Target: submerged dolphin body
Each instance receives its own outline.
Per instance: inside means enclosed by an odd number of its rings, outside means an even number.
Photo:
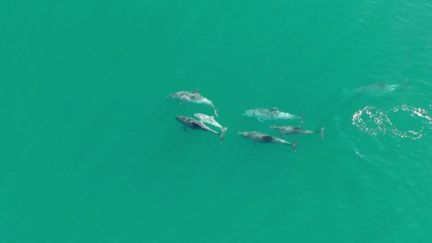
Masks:
[[[271,129],[278,131],[282,134],[285,135],[305,135],[316,134],[320,134],[323,139],[324,136],[324,128],[322,128],[319,130],[313,131],[315,130],[306,130],[299,127],[291,126],[270,126]]]
[[[257,119],[258,121],[262,122],[266,120],[292,120],[296,119],[303,120],[303,117],[285,112],[279,110],[279,108],[254,108],[256,109],[252,109],[246,110],[243,114],[244,116],[253,117]]]
[[[344,95],[349,97],[356,96],[361,95],[359,96],[372,97],[380,97],[388,95],[400,90],[404,89],[409,88],[410,84],[408,80],[404,82],[399,84],[393,84],[381,82],[375,83],[360,87],[356,88],[357,89],[349,90],[345,89],[344,91]]]
[[[218,112],[215,106],[211,100],[201,95],[199,91],[195,90],[196,91],[179,91],[171,94],[167,97],[171,98],[190,103],[198,104],[202,104],[212,108],[214,111],[215,116],[218,116]]]
[[[176,118],[178,121],[184,125],[185,125],[185,128],[188,128],[197,130],[201,130],[213,133],[217,135],[219,133],[205,125],[203,122],[190,117],[178,115],[177,114]]]
[[[382,95],[390,93],[398,89],[401,85],[399,84],[395,84],[379,83],[376,83],[362,87],[356,89],[355,92],[359,93],[363,93],[371,95]]]
[[[292,143],[280,138],[276,137],[263,133],[255,131],[247,131],[245,132],[239,132],[239,135],[253,141],[254,143],[256,142],[265,143],[280,144],[287,145],[291,146],[294,151],[297,147],[297,145],[296,143]]]
[[[195,113],[194,116],[204,123],[211,125],[219,129],[220,131],[220,139],[223,140],[228,129],[227,127],[223,127],[220,123],[215,120],[214,116],[210,116],[205,114],[199,113]]]

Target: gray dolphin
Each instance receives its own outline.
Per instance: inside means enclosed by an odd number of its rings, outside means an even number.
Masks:
[[[270,126],[271,129],[278,131],[282,134],[285,135],[305,135],[316,134],[320,134],[323,139],[325,130],[326,129],[322,128],[319,130],[306,130],[299,127],[291,126]]]
[[[381,83],[376,83],[365,86],[355,89],[355,92],[358,93],[362,93],[372,95],[376,95],[376,96],[380,95],[384,95],[395,91],[401,87],[401,84],[393,84],[383,83],[379,82]]]
[[[255,131],[247,131],[243,132],[239,132],[239,135],[253,141],[255,144],[255,142],[266,143],[280,144],[287,145],[291,146],[293,150],[296,150],[297,146],[297,144],[296,143],[292,143],[280,138],[276,137],[263,133]]]
[[[298,115],[290,114],[291,113],[281,111],[280,109],[275,107],[276,108],[258,108],[246,110],[243,114],[244,116],[253,117],[257,119],[258,121],[262,122],[266,120],[289,120],[298,119],[303,120],[303,117]]]
[[[398,91],[406,89],[410,87],[410,83],[409,81],[405,81],[399,84],[393,83],[394,84],[382,82],[374,83],[364,86],[359,87],[355,89],[351,90],[346,89],[343,91],[344,95],[349,97],[354,96],[361,95],[359,96],[374,97],[380,97],[388,95]]]
[[[168,98],[171,98],[190,103],[199,104],[205,105],[211,107],[214,111],[215,116],[218,116],[218,112],[215,106],[211,100],[201,95],[199,91],[197,90],[193,90],[195,91],[179,91],[168,95]]]
[[[222,141],[223,139],[218,132],[212,129],[203,123],[203,122],[190,117],[178,115],[176,115],[176,119],[185,126],[185,129],[188,128],[196,130],[204,130],[202,131],[210,132],[216,135],[219,135],[219,139]]]
[[[207,124],[211,125],[219,129],[220,131],[220,139],[223,140],[228,129],[227,127],[223,127],[219,122],[218,123],[214,117],[215,116],[210,116],[205,114],[199,113],[195,113],[194,116],[204,123]]]

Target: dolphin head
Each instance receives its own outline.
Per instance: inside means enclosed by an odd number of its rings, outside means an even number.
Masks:
[[[247,110],[242,114],[245,116],[253,116],[255,112],[254,110],[250,109],[248,110]]]
[[[239,135],[245,137],[249,137],[250,133],[248,132],[244,132],[240,131],[242,132],[238,132]]]
[[[178,121],[183,121],[185,118],[186,117],[179,115],[177,115],[175,116]]]

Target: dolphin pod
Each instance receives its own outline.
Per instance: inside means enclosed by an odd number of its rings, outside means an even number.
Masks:
[[[205,131],[214,134],[218,136],[221,143],[224,139],[228,128],[223,126],[217,121],[215,117],[219,117],[218,111],[212,101],[202,95],[197,89],[193,91],[177,91],[167,96],[169,98],[188,103],[204,105],[213,109],[214,115],[209,115],[202,113],[194,113],[193,117],[181,115],[175,115],[176,120],[183,125],[186,132],[189,129]],[[278,108],[275,107],[271,108],[255,108],[246,110],[242,116],[254,118],[260,122],[280,120],[279,121],[295,120],[303,122],[303,116],[292,114],[288,112],[282,111]],[[297,143],[288,141],[287,140],[258,131],[240,131],[238,134],[254,143],[275,144],[289,145],[295,151],[297,147]],[[272,125],[268,128],[273,131],[277,131],[281,136],[290,135],[303,135],[320,134],[323,139],[324,136],[324,128],[317,130],[310,130],[304,129],[298,126],[286,125],[281,126]]]

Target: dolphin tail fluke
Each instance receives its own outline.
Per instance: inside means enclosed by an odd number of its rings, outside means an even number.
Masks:
[[[296,151],[297,149],[297,145],[298,147],[297,142],[293,142],[292,144],[291,142],[291,147],[293,151]]]
[[[220,135],[219,133],[219,138],[221,142],[224,141],[225,136],[228,129],[227,127],[223,127],[221,130]]]
[[[323,126],[319,131],[321,138],[324,139],[325,135],[325,129]]]

